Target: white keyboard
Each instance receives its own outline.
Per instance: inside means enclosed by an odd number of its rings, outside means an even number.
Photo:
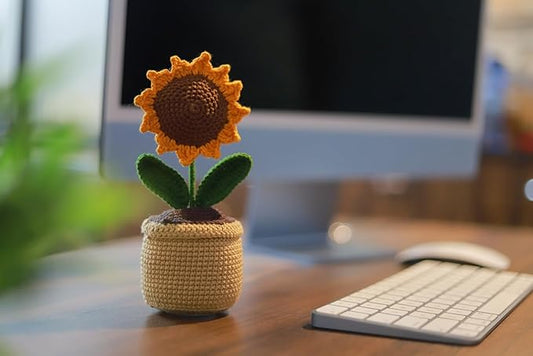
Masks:
[[[359,291],[316,309],[312,313],[312,325],[316,327],[369,334],[455,344],[476,344],[485,338],[533,289],[533,275],[504,271],[499,272],[491,269],[451,263],[444,263],[428,260],[419,263]]]

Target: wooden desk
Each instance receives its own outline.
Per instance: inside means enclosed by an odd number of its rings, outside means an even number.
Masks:
[[[246,255],[245,282],[242,296],[226,316],[210,320],[178,319],[153,310],[144,304],[139,287],[139,261],[140,237],[110,243],[48,258],[43,263],[43,276],[36,283],[19,291],[5,295],[0,300],[0,342],[18,354],[41,355],[125,355],[192,354],[299,355],[368,354],[391,355],[448,355],[452,354],[521,355],[530,354],[533,344],[533,296],[526,299],[481,345],[462,347],[313,329],[309,326],[311,310],[398,271],[403,268],[391,260],[386,260],[307,267],[260,255]],[[476,242],[498,249],[512,258],[511,270],[533,273],[533,228],[518,229],[485,227],[470,225],[450,225],[445,223],[379,220],[366,220],[355,223],[357,236],[402,248],[421,241],[451,239]]]

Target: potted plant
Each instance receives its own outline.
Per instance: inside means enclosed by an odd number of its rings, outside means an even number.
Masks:
[[[110,185],[98,179],[89,172],[83,172],[76,169],[79,154],[85,150],[90,138],[83,135],[79,127],[66,121],[56,122],[47,118],[36,119],[32,105],[36,96],[59,77],[66,63],[61,59],[53,59],[38,67],[23,65],[10,83],[0,83],[0,223],[2,230],[0,241],[0,294],[27,281],[32,277],[38,277],[39,259],[51,254],[78,247],[102,238],[106,231],[129,218],[136,207],[122,188],[115,185]],[[130,204],[130,209],[123,209],[125,204]]]
[[[181,165],[189,167],[188,182],[176,171],[151,154],[141,154],[136,163],[139,178],[146,187],[170,205],[172,209],[146,219],[142,224],[143,240],[141,262],[141,281],[143,295],[147,304],[163,311],[180,314],[210,314],[226,310],[234,304],[241,292],[243,271],[242,242],[243,227],[239,221],[212,207],[224,199],[248,174],[252,165],[252,157],[243,153],[234,154],[226,157],[213,166],[196,188],[195,160],[200,155],[216,159],[220,158],[220,145],[240,141],[236,124],[251,111],[238,103],[242,86],[241,81],[229,81],[230,65],[223,65],[213,69],[210,53],[204,52],[190,63],[175,56],[170,57],[171,68],[159,71],[149,70],[147,76],[152,86],[134,98],[134,103],[145,111],[139,131],[154,133],[158,153],[175,152]]]

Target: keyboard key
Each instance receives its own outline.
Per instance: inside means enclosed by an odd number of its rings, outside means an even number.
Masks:
[[[472,318],[480,319],[484,320],[488,320],[492,321],[492,320],[496,319],[497,315],[487,313],[477,312],[471,315]]]
[[[422,329],[432,331],[443,332],[447,332],[459,322],[451,319],[437,318],[425,325]]]
[[[460,298],[462,297],[458,297],[453,295],[447,294],[446,293],[440,296],[439,295],[439,299],[443,299],[448,300],[455,302],[456,302],[462,299]]]
[[[478,332],[484,329],[484,326],[477,325],[464,322],[458,325],[457,328],[474,331],[478,331]]]
[[[395,304],[391,306],[390,307],[390,308],[400,310],[408,311],[412,311],[416,309],[415,307],[401,304]]]
[[[446,313],[442,313],[444,314],[439,315],[439,317],[449,319],[461,321],[461,320],[465,319],[465,316],[457,314]]]
[[[341,299],[344,301],[346,301],[360,304],[361,303],[365,302],[368,299],[357,297],[348,296]]]
[[[427,307],[435,308],[443,310],[447,309],[450,306],[448,305],[434,302],[430,302],[425,305]]]
[[[528,285],[532,285],[533,283],[533,275],[523,274],[519,274],[518,278],[516,279],[519,280],[521,282],[525,283]]]
[[[434,314],[417,311],[414,312],[413,311],[410,315],[414,317],[417,317],[425,319],[431,319],[437,315]]]
[[[442,312],[442,311],[443,310],[434,308],[426,307],[425,306],[417,309],[418,311],[430,313],[434,314],[438,314]]]
[[[456,287],[456,289],[453,289],[447,292],[447,294],[448,296],[457,298],[457,300],[461,299],[470,292],[462,288],[465,288],[463,287]]]
[[[337,306],[330,305],[326,305],[317,309],[317,312],[323,313],[336,315],[342,312],[347,310],[348,308]]]
[[[451,308],[447,310],[448,313],[457,314],[467,316],[471,314],[472,312],[467,310]]]
[[[487,300],[494,296],[495,292],[494,290],[493,292],[480,290],[474,293],[472,293],[472,297],[486,298],[484,299]]]
[[[462,302],[452,306],[457,309],[461,309],[466,310],[473,311],[477,309],[477,307],[465,304],[463,304]]]
[[[408,314],[408,312],[406,311],[395,309],[388,308],[383,310],[380,312],[384,313],[401,316]]]
[[[352,294],[351,293],[350,297],[355,297],[367,299],[371,299],[377,295],[373,293],[357,292]]]
[[[518,280],[516,280],[506,287],[506,291],[507,290],[512,292],[521,293],[527,289],[529,288],[529,283],[524,283]]]
[[[468,330],[462,329],[458,329],[456,328],[450,332],[450,334],[462,336],[467,337],[474,337],[478,335],[480,333],[477,331]]]
[[[360,292],[372,294],[376,295],[381,293],[384,291],[388,290],[390,288],[382,287],[368,287],[364,289],[360,291]]]
[[[350,308],[356,307],[357,303],[348,302],[346,301],[339,300],[332,303],[331,304],[331,305],[343,307]]]
[[[481,306],[483,304],[482,302],[478,302],[469,300],[462,300],[461,303],[463,305],[468,305],[472,306],[477,307]]]
[[[447,306],[449,306],[455,303],[456,302],[448,299],[438,298],[437,298],[432,301],[434,303],[436,303],[443,304]]]
[[[395,303],[396,302],[388,299],[379,298],[379,297],[377,298],[373,298],[375,299],[370,300],[370,302],[375,303],[377,303],[387,305],[391,305]]]
[[[413,293],[415,289],[413,288],[408,288],[404,286],[405,287],[398,287],[394,289],[394,291],[403,292],[407,292],[405,293],[409,294]]]
[[[489,320],[485,320],[473,318],[469,318],[464,321],[467,322],[471,324],[486,326],[490,324],[490,322]]]
[[[408,291],[396,290],[392,290],[388,292],[389,295],[393,295],[403,297],[407,296],[412,293]]]
[[[384,294],[380,296],[380,298],[387,299],[391,300],[396,301],[402,300],[402,297],[394,295],[388,294]]]
[[[479,309],[480,312],[485,312],[495,314],[499,314],[503,312],[509,305],[511,305],[515,298],[519,296],[519,293],[512,293],[507,291],[503,291],[498,293],[495,297],[488,302]]]
[[[361,313],[368,314],[368,315],[376,313],[379,310],[373,309],[362,307],[356,307],[352,309],[352,311]]]
[[[399,316],[388,314],[381,313],[377,313],[369,317],[367,320],[372,321],[389,324],[398,319],[400,317]]]
[[[475,301],[483,303],[489,299],[485,297],[469,296],[464,299],[466,301]]]
[[[354,319],[360,320],[364,319],[368,317],[368,314],[360,313],[352,311],[349,311],[342,313],[341,316]]]
[[[410,296],[406,298],[406,300],[410,300],[414,301],[425,302],[423,303],[427,302],[433,298],[426,297],[416,296]]]
[[[424,303],[410,300],[401,300],[403,301],[399,301],[398,304],[406,305],[409,306],[418,307],[424,305],[422,304]]]
[[[427,319],[419,318],[407,315],[396,322],[395,321],[395,325],[403,326],[413,328],[419,328],[426,323],[427,323]]]
[[[383,304],[374,303],[370,302],[368,302],[361,305],[361,306],[366,308],[370,308],[380,310],[386,308],[387,306]]]

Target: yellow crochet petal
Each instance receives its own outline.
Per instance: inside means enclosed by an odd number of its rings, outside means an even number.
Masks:
[[[175,151],[178,158],[180,162],[183,166],[189,166],[196,159],[199,154],[199,150],[197,147],[184,145],[178,145],[177,149]]]
[[[178,69],[188,65],[189,63],[186,61],[181,59],[176,55],[175,55],[170,58],[171,66],[171,72],[173,73]]]
[[[210,73],[209,74],[209,78],[215,82],[220,83],[224,83],[229,81],[229,76],[228,74],[231,68],[229,65],[225,64],[218,67],[214,68],[212,72]]]
[[[233,81],[225,84],[222,90],[227,101],[230,102],[237,102],[240,96],[240,93],[243,87],[242,82],[237,80],[238,81]]]
[[[158,91],[165,87],[173,78],[173,76],[169,70],[165,69],[164,70],[157,72],[154,76],[152,73],[153,79],[151,79],[151,83],[153,88]]]
[[[220,157],[220,142],[217,140],[213,140],[208,143],[204,145],[200,148],[200,153],[205,156],[217,159]]]
[[[143,133],[148,131],[153,132],[160,131],[159,123],[157,119],[154,115],[146,114],[143,116],[143,120],[140,127],[140,131]]]
[[[157,78],[158,72],[154,70],[148,70],[146,73],[146,77],[151,81],[155,80]]]
[[[135,105],[144,109],[153,105],[153,100],[154,96],[153,89],[149,88],[142,91],[141,94],[137,95],[134,99],[134,103]]]
[[[191,69],[194,74],[203,74],[211,72],[213,68],[210,62],[211,58],[211,56],[208,52],[204,51],[198,58],[194,59],[192,63],[191,64]]]
[[[155,136],[155,140],[158,145],[156,150],[158,154],[162,154],[166,152],[170,152],[175,151],[178,146],[177,145],[175,141],[167,136],[162,132],[158,132]]]
[[[228,114],[229,122],[236,124],[240,122],[244,116],[248,115],[251,111],[250,108],[239,105],[241,104],[235,103],[234,105],[230,105],[228,109]]]
[[[241,139],[236,126],[234,124],[230,123],[228,123],[221,132],[218,137],[218,139],[221,143],[226,144],[237,142]]]

